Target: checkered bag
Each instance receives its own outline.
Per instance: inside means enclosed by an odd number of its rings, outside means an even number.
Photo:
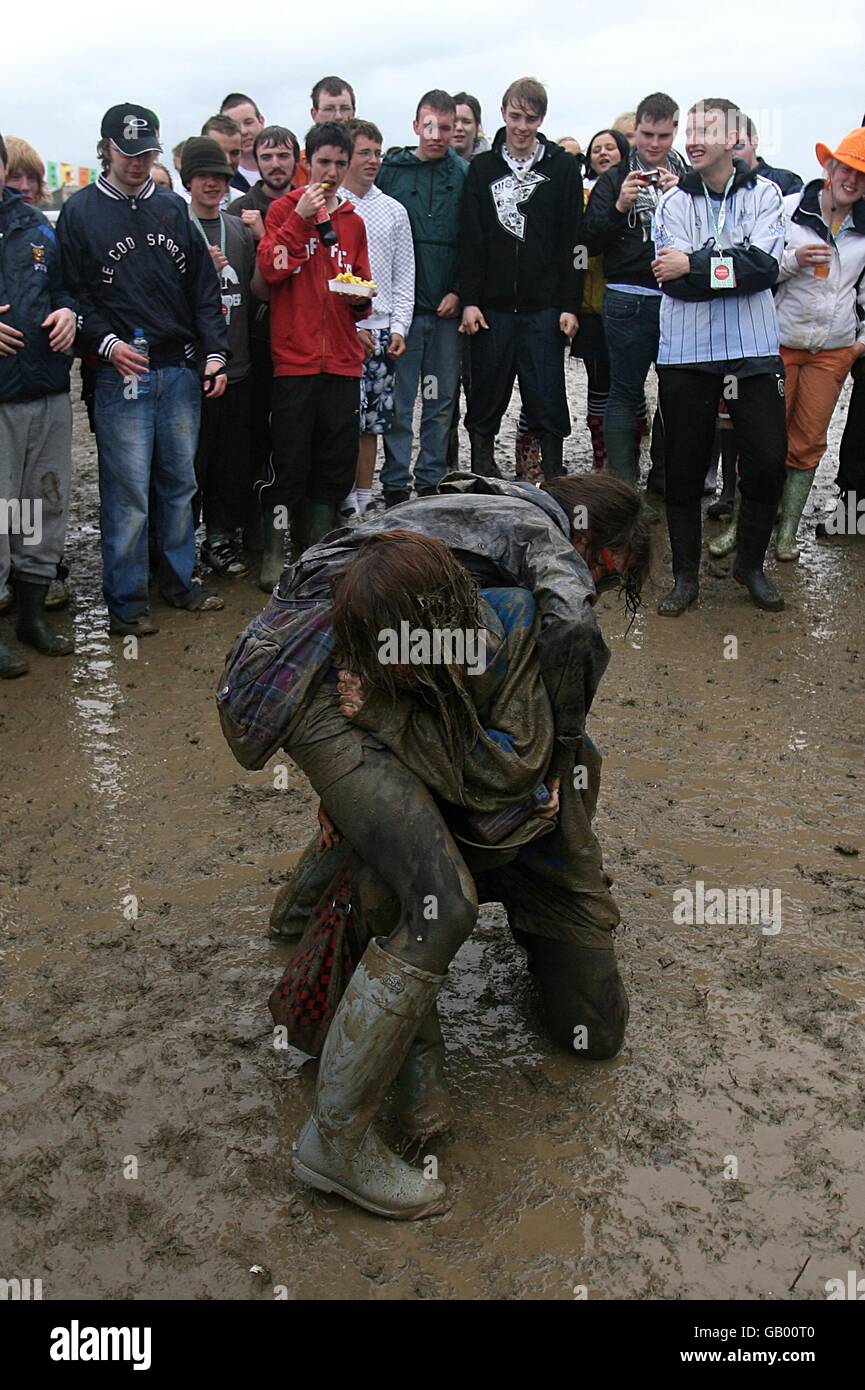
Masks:
[[[269,998],[269,1007],[274,1023],[286,1027],[288,1043],[313,1056],[320,1055],[331,1022],[350,978],[360,958],[361,952],[352,916],[351,894],[353,865],[351,857],[339,870],[314,912],[296,952],[282,978]]]

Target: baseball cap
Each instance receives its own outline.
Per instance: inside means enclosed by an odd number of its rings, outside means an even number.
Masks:
[[[129,157],[152,151],[161,151],[162,147],[159,138],[159,121],[155,113],[148,108],[127,102],[112,107],[105,113],[101,125],[101,136],[109,139],[121,153]]]

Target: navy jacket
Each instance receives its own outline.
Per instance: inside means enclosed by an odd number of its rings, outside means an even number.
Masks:
[[[68,392],[71,357],[49,348],[49,331],[40,326],[50,312],[59,308],[69,308],[78,313],[77,305],[64,287],[61,271],[60,249],[53,229],[41,212],[26,203],[19,192],[6,188],[0,201],[0,304],[10,304],[10,310],[2,316],[2,322],[21,331],[25,338],[25,345],[13,355],[0,357],[0,404],[40,399],[47,395]]]
[[[151,365],[157,367],[193,364],[197,351],[226,363],[228,349],[217,273],[201,235],[189,221],[188,207],[179,196],[148,181],[134,198],[127,197],[101,178],[73,195],[64,206],[57,224],[65,282],[78,299],[83,319],[79,342],[84,351],[98,353],[106,360],[117,339],[130,343],[137,327],[141,327],[149,344]]]

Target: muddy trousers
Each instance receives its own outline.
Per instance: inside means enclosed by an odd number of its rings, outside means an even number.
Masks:
[[[10,571],[32,580],[53,580],[63,553],[67,525],[71,471],[72,413],[68,391],[25,402],[12,402],[0,405],[0,500],[7,510],[6,524],[0,528],[0,592],[4,591]]]
[[[344,722],[349,733],[336,740],[331,760],[327,743],[288,742],[286,750],[310,778],[331,818],[365,864],[361,915],[368,932],[387,938],[381,942],[389,953],[432,974],[443,974],[476,923],[478,900],[504,902],[516,937],[529,953],[529,966],[540,989],[551,1036],[580,1058],[612,1057],[622,1044],[628,1013],[627,997],[619,975],[608,929],[611,899],[600,892],[598,913],[603,922],[596,934],[586,933],[591,945],[536,936],[516,925],[527,918],[521,894],[530,895],[517,851],[495,853],[495,867],[477,874],[477,884],[429,789],[375,739]],[[487,851],[467,851],[474,864],[481,863]],[[333,779],[334,761],[347,769]],[[378,880],[378,891],[370,891],[370,873]],[[318,902],[313,892],[310,913]]]

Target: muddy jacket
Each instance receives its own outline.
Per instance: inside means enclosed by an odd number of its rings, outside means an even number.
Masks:
[[[537,601],[541,622],[538,645],[542,676],[552,705],[557,743],[549,775],[571,758],[584,733],[586,716],[610,657],[594,612],[596,591],[588,568],[571,544],[569,518],[550,495],[530,485],[452,473],[441,482],[439,494],[402,504],[352,530],[336,531],[284,571],[276,594],[283,598],[312,599],[329,597],[332,581],[349,563],[362,541],[371,534],[401,528],[442,539],[482,586],[515,586],[528,589]]]
[[[825,223],[820,203],[823,179],[815,179],[803,191],[784,200],[787,220],[786,243],[781,262],[775,304],[782,345],[814,352],[852,346],[858,338],[865,340],[865,205],[862,200],[855,204],[834,237]],[[800,267],[796,258],[797,248],[818,241],[824,242],[833,250],[827,278],[815,277],[812,266]]]
[[[47,395],[68,392],[71,358],[49,347],[49,330],[40,328],[48,314],[58,308],[69,308],[77,313],[77,306],[64,287],[61,273],[59,248],[53,229],[41,212],[26,203],[18,192],[7,188],[0,199],[0,303],[12,306],[2,317],[3,324],[17,329],[24,335],[25,343],[14,355],[0,358],[0,404],[35,400]]]

